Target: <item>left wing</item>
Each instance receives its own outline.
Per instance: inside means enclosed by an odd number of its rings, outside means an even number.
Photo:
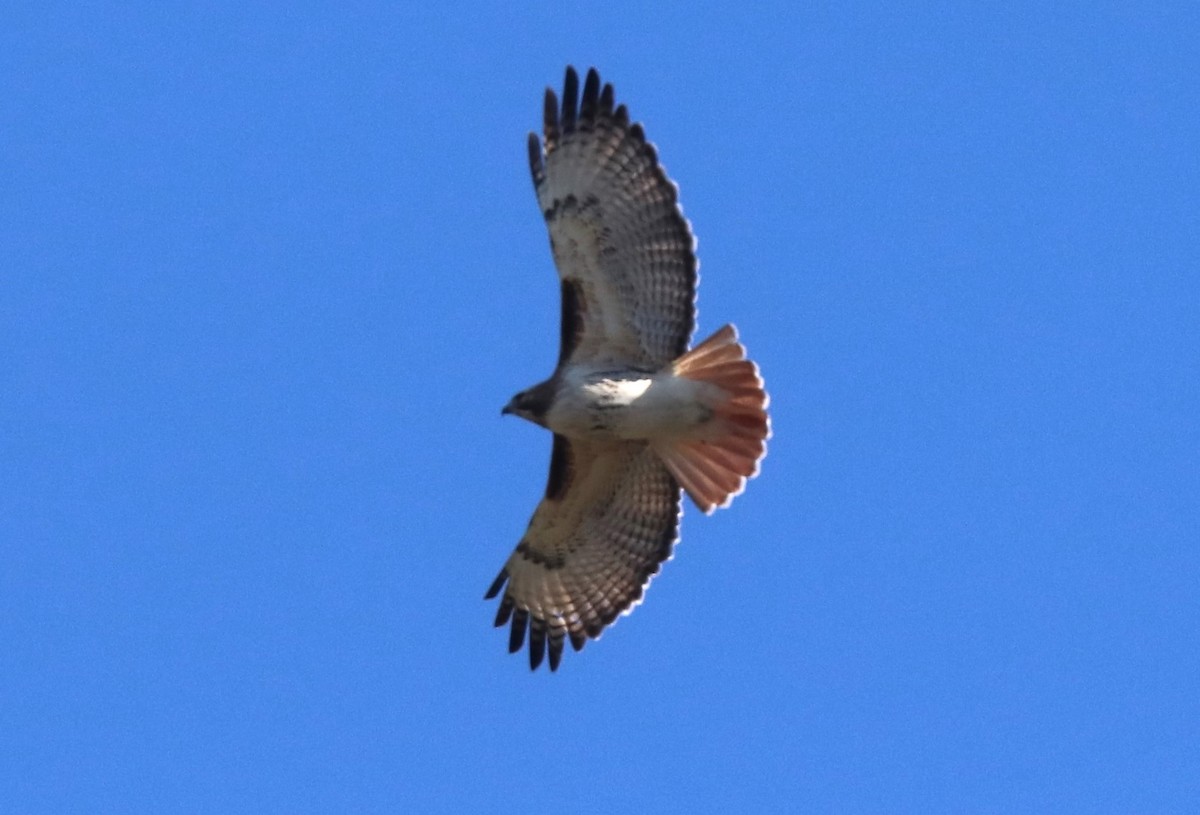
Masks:
[[[694,236],[677,202],[677,186],[669,180],[640,124],[630,124],[625,105],[615,107],[612,85],[602,86],[596,69],[589,69],[580,102],[578,76],[573,68],[567,67],[561,111],[553,90],[546,90],[544,116],[544,150],[535,133],[529,135],[530,166],[538,202],[546,220],[562,290],[562,341],[559,365],[574,362],[631,365],[656,371],[686,351],[694,328],[697,273]]]
[[[670,556],[678,535],[681,501],[681,489],[655,453],[642,442],[598,443],[574,441],[555,435],[547,494],[537,507],[525,535],[484,597],[490,600],[506,587],[494,622],[498,628],[511,620],[510,653],[520,650],[528,632],[530,667],[536,669],[548,652],[551,671],[557,669],[567,637],[576,651],[639,601],[648,582]]]

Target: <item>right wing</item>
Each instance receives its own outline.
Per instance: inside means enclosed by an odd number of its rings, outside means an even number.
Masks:
[[[498,628],[511,620],[509,652],[519,651],[528,633],[531,668],[537,669],[548,650],[550,670],[557,670],[566,637],[577,651],[640,600],[649,581],[670,556],[678,535],[682,493],[668,470],[644,442],[592,443],[574,441],[555,435],[547,494],[538,506],[524,536],[484,598],[492,599],[504,589],[495,623]]]

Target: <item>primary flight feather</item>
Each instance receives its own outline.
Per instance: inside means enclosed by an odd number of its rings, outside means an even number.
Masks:
[[[503,591],[495,625],[510,623],[509,651],[516,652],[528,641],[531,669],[547,658],[552,671],[558,668],[566,640],[577,650],[634,606],[677,542],[683,490],[705,514],[728,504],[757,472],[769,437],[768,398],[756,366],[747,359],[733,326],[728,324],[691,350],[687,350],[694,327],[697,274],[694,238],[677,202],[677,188],[667,177],[639,124],[631,124],[625,106],[615,104],[613,88],[590,69],[580,95],[578,75],[568,66],[561,105],[552,89],[545,92],[543,141],[529,135],[529,160],[538,203],[547,224],[562,295],[560,355],[552,377],[514,396],[504,409],[554,432],[547,490],[517,547],[485,596],[491,600]]]

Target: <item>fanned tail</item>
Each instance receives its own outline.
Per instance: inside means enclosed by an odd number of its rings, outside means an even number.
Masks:
[[[655,450],[680,485],[703,512],[710,513],[716,508],[728,506],[734,497],[742,492],[747,480],[757,475],[771,433],[767,409],[769,398],[756,365],[747,358],[734,326],[727,325],[673,362],[670,370],[677,376],[712,385],[719,389],[721,397],[713,409],[713,417],[701,435],[655,442]]]

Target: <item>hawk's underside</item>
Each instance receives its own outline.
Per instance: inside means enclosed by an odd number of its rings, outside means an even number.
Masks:
[[[495,625],[511,624],[509,647],[515,653],[528,639],[531,667],[536,668],[548,653],[551,670],[558,668],[565,640],[577,650],[640,600],[650,579],[672,554],[681,515],[681,485],[704,512],[727,504],[757,471],[769,432],[766,394],[731,325],[688,352],[694,324],[697,269],[692,232],[678,205],[677,190],[658,162],[656,152],[594,69],[589,71],[580,97],[577,73],[568,67],[561,106],[552,90],[545,91],[544,145],[534,133],[529,135],[529,159],[538,202],[545,218],[562,289],[561,343],[558,365],[551,378],[517,395],[505,410],[555,431],[547,489],[522,539],[485,596],[492,599],[503,591]]]

